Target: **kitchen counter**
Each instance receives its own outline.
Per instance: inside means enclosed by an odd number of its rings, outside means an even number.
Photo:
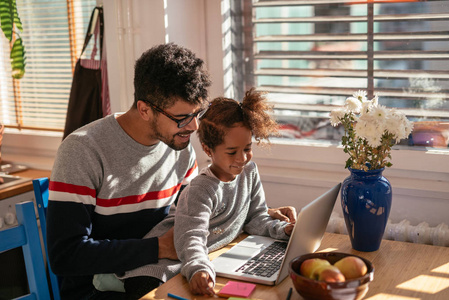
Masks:
[[[30,180],[26,182],[20,183],[16,185],[2,189],[0,184],[0,200],[18,195],[33,190],[32,178],[33,179],[45,177],[49,177],[52,171],[44,170],[29,169],[23,171],[17,172],[9,175],[17,176],[25,178],[30,178]]]

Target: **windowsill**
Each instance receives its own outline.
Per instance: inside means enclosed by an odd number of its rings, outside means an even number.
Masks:
[[[2,150],[2,160],[25,165],[31,168],[46,170],[50,170],[52,169],[57,150],[62,140],[62,132],[24,130],[20,131],[16,129],[6,128],[3,138],[1,152]]]
[[[255,158],[266,159],[272,159],[281,161],[298,162],[322,165],[337,165],[344,168],[345,162],[349,156],[343,150],[342,146],[334,142],[325,141],[303,140],[292,140],[275,138],[271,140],[273,144],[265,150],[263,147],[254,147],[257,152]],[[447,173],[449,164],[449,149],[445,148],[437,148],[397,145],[393,147],[391,154],[393,167],[390,169],[398,169],[422,171]],[[292,153],[292,145],[297,149]],[[299,151],[300,155],[293,155]]]
[[[299,209],[337,183],[342,181],[349,176],[349,171],[343,167],[348,157],[341,146],[326,142],[308,142],[304,140],[291,143],[287,141],[272,140],[272,146],[266,149],[254,145],[253,149],[254,155],[253,160],[257,163],[263,184],[268,204],[273,207],[291,205]],[[436,226],[441,223],[448,223],[447,212],[449,205],[449,151],[445,149],[439,149],[419,147],[395,146],[391,154],[393,166],[384,170],[383,175],[391,182],[393,189],[393,205],[390,217],[391,221],[397,223],[403,220],[408,220],[411,224],[416,225],[422,222],[426,222],[431,226]],[[341,205],[336,204],[334,211],[341,215]]]
[[[344,167],[347,156],[342,147],[332,142],[299,140],[295,141],[284,139],[272,139],[272,145],[267,147],[254,145],[254,155],[253,159],[258,165],[263,180],[275,183],[321,187],[331,186],[335,182],[343,179],[348,176],[348,172]],[[385,170],[384,174],[397,188],[400,194],[434,198],[449,199],[449,173],[447,167],[449,163],[449,150],[432,148],[399,146],[394,146],[392,153],[392,167]],[[51,170],[57,150],[62,139],[62,133],[50,132],[19,131],[6,128],[3,141],[2,154],[3,160],[21,164],[37,169]],[[203,153],[196,136],[192,141],[196,151],[200,168],[208,165],[207,156]]]
[[[5,128],[5,134],[10,135],[32,136],[37,136],[41,137],[44,136],[53,137],[57,137],[62,139],[63,134],[62,132],[54,131],[38,130],[24,129],[20,130],[15,128]]]
[[[335,182],[342,181],[349,175],[349,171],[344,168],[348,155],[343,152],[343,147],[329,142],[317,142],[297,141],[293,142],[276,139],[270,147],[266,149],[262,147],[253,147],[254,151],[253,159],[258,165],[263,180],[274,183],[306,186],[320,188],[333,186]],[[383,175],[388,178],[395,188],[396,195],[419,197],[425,199],[433,198],[444,199],[449,199],[449,151],[445,149],[439,149],[419,147],[395,146],[392,151],[392,167],[384,169]]]

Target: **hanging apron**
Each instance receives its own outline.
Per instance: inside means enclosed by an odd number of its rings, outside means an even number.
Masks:
[[[82,51],[75,67],[70,95],[69,100],[64,131],[63,139],[75,130],[93,121],[103,117],[102,78],[102,65],[105,66],[102,62],[103,56],[103,31],[104,33],[103,10],[101,7],[96,7],[92,12]],[[81,58],[94,32],[97,33],[99,28],[100,57],[100,61],[95,61],[96,47],[96,33],[94,38],[95,44],[92,51],[90,62],[87,67],[82,62]]]

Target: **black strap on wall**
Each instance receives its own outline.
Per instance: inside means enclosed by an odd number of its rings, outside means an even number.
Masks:
[[[102,60],[104,23],[102,7],[96,7],[92,12],[82,51],[75,67],[66,118],[63,139],[77,129],[93,121],[103,117],[102,104],[102,72],[101,68]],[[98,69],[92,69],[81,66],[81,57],[93,35],[98,22],[99,26],[100,60]]]

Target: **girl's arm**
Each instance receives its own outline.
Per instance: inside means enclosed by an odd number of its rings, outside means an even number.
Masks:
[[[212,200],[208,193],[199,187],[191,184],[185,188],[179,200],[175,217],[175,227],[174,231],[175,247],[179,258],[182,263],[181,273],[190,281],[193,275],[198,272],[207,272],[215,283],[215,272],[213,266],[208,257],[207,238],[209,234],[209,223],[212,206]]]
[[[252,234],[267,236],[278,239],[288,239],[288,235],[286,234],[284,228],[289,224],[282,221],[272,219],[269,215],[267,211],[268,210],[265,199],[265,195],[256,164],[254,162],[254,170],[251,172],[252,176],[251,185],[252,183],[250,199],[251,198],[250,205],[244,229],[247,233]]]

